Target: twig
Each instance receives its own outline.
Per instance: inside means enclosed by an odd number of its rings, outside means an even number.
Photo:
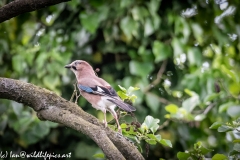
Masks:
[[[207,115],[206,114],[218,103],[215,102],[213,103],[212,103],[204,110],[203,114]]]
[[[163,62],[157,74],[157,78],[150,84],[144,89],[144,91],[145,93],[149,91],[152,87],[152,85],[156,85],[160,83],[161,81],[162,76],[166,68],[167,64],[167,60],[163,61]]]
[[[167,126],[169,124],[170,120],[168,120],[170,119],[166,120],[163,124],[159,126],[158,130],[160,130]]]

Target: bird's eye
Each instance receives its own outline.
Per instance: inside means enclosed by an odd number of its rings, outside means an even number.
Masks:
[[[81,62],[75,62],[75,65],[81,64]]]

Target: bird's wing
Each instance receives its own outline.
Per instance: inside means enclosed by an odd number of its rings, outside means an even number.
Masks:
[[[105,87],[103,86],[99,86],[91,87],[79,84],[78,86],[81,90],[90,94],[93,94],[103,96],[110,97],[106,99],[115,104],[120,108],[128,112],[131,112],[137,110],[132,106],[130,105],[125,103],[121,100],[119,98],[115,90],[110,86]]]
[[[83,91],[91,94],[95,94],[103,96],[116,97],[118,96],[115,90],[111,87],[110,86],[106,87],[96,85],[95,87],[91,87],[84,85],[79,84],[78,87]]]

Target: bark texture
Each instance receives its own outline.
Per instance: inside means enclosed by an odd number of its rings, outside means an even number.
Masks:
[[[0,8],[0,23],[10,19],[23,13],[29,12],[44,8],[48,6],[54,5],[60,3],[68,1],[71,1],[69,0],[15,0],[5,5]]]
[[[90,137],[103,151],[107,158],[113,160],[118,159],[141,160],[145,159],[143,157],[134,145],[130,143],[127,139],[118,133],[114,131],[109,128],[105,128],[103,124],[99,122],[97,118],[83,111],[79,106],[60,97],[54,93],[46,89],[27,83],[17,80],[6,78],[0,78],[0,99],[7,99],[22,103],[28,106],[33,108],[37,113],[38,117],[42,120],[47,120],[63,124],[84,134]]]

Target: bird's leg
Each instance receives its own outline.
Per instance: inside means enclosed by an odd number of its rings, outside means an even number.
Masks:
[[[76,96],[75,104],[76,102],[78,97],[77,96],[77,91],[76,87],[77,83],[76,81],[74,85],[73,83],[74,89],[74,90],[70,100],[71,103],[73,100],[74,96]]]
[[[72,102],[76,92],[78,92],[74,90],[74,91],[71,97],[70,102]]]
[[[117,115],[114,115],[114,117],[117,123],[118,128],[118,132],[121,133],[122,133],[122,130],[119,123]]]
[[[75,95],[76,93],[75,97],[76,95],[75,103],[77,103],[78,99],[81,95],[80,93],[78,94],[76,89]]]
[[[107,110],[103,111],[104,115],[104,119],[103,122],[105,125],[106,128],[108,126],[106,116],[106,111]]]
[[[109,110],[108,110],[112,115],[116,121],[118,128],[118,132],[122,134],[122,130],[119,123],[118,119],[118,115],[117,114],[114,110],[114,108],[109,108]]]

